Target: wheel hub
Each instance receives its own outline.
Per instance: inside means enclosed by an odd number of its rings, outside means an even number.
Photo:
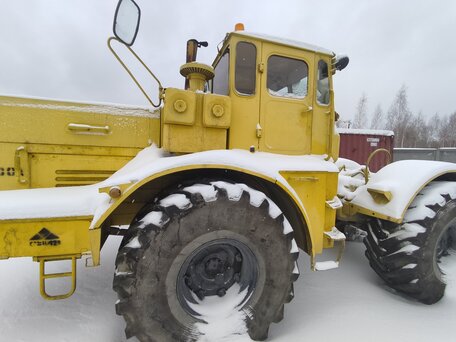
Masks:
[[[223,296],[228,288],[232,286],[235,281],[239,282],[242,265],[242,254],[237,248],[229,244],[217,244],[207,247],[198,252],[191,260],[188,268],[184,276],[184,281],[188,288],[196,294],[201,300],[205,297],[214,295]]]
[[[235,283],[239,284],[239,292],[243,292],[243,302],[247,301],[255,289],[258,275],[258,263],[254,254],[248,246],[236,239],[218,239],[206,243],[200,246],[190,253],[182,265],[178,275],[176,290],[178,299],[184,310],[193,316],[200,316],[189,304],[199,304],[195,297],[201,300],[208,296],[216,296],[223,297],[226,293]]]

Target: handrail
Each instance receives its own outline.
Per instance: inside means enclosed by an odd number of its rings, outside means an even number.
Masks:
[[[108,46],[110,50],[119,62],[127,72],[153,107],[157,108],[161,106],[162,98],[161,93],[162,95],[163,89],[162,84],[152,71],[148,67],[144,62],[134,51],[130,46],[125,45],[122,41],[115,37],[110,37],[108,40]],[[159,86],[159,101],[156,106],[138,81],[130,70],[114,50],[111,44],[111,42],[114,40],[126,46],[126,47],[133,55],[143,66],[155,80]]]
[[[388,157],[388,161],[387,163],[388,165],[391,161],[392,157],[390,151],[384,148],[381,148],[377,149],[370,154],[368,158],[365,166],[364,173],[365,183],[367,184],[369,176],[369,165],[373,157],[379,152],[383,152],[387,153]]]

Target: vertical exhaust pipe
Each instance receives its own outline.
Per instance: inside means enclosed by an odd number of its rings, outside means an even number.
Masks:
[[[186,58],[186,63],[188,63],[196,61],[197,55],[197,51],[199,42],[195,39],[191,39],[187,41]]]
[[[197,58],[197,52],[199,47],[207,47],[208,43],[205,41],[200,42],[195,39],[191,39],[187,41],[186,54],[186,63],[188,63],[195,62]],[[185,89],[188,90],[189,88],[189,81],[187,78],[185,81]]]

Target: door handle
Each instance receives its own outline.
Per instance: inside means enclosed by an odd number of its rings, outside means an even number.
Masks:
[[[68,129],[68,130],[76,134],[88,134],[105,135],[109,133],[110,133],[110,127],[108,126],[96,126],[85,124],[81,124],[71,123],[67,125]]]
[[[310,106],[302,112],[303,114],[313,111],[313,107],[311,106]]]

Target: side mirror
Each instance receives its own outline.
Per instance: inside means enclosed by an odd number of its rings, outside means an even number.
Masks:
[[[339,71],[343,70],[349,63],[349,57],[344,55],[340,56],[338,56],[336,57],[335,68]]]
[[[116,10],[115,14],[113,27],[114,35],[127,46],[131,46],[134,42],[136,38],[138,32],[140,20],[141,12],[139,7],[134,0],[119,0]]]

